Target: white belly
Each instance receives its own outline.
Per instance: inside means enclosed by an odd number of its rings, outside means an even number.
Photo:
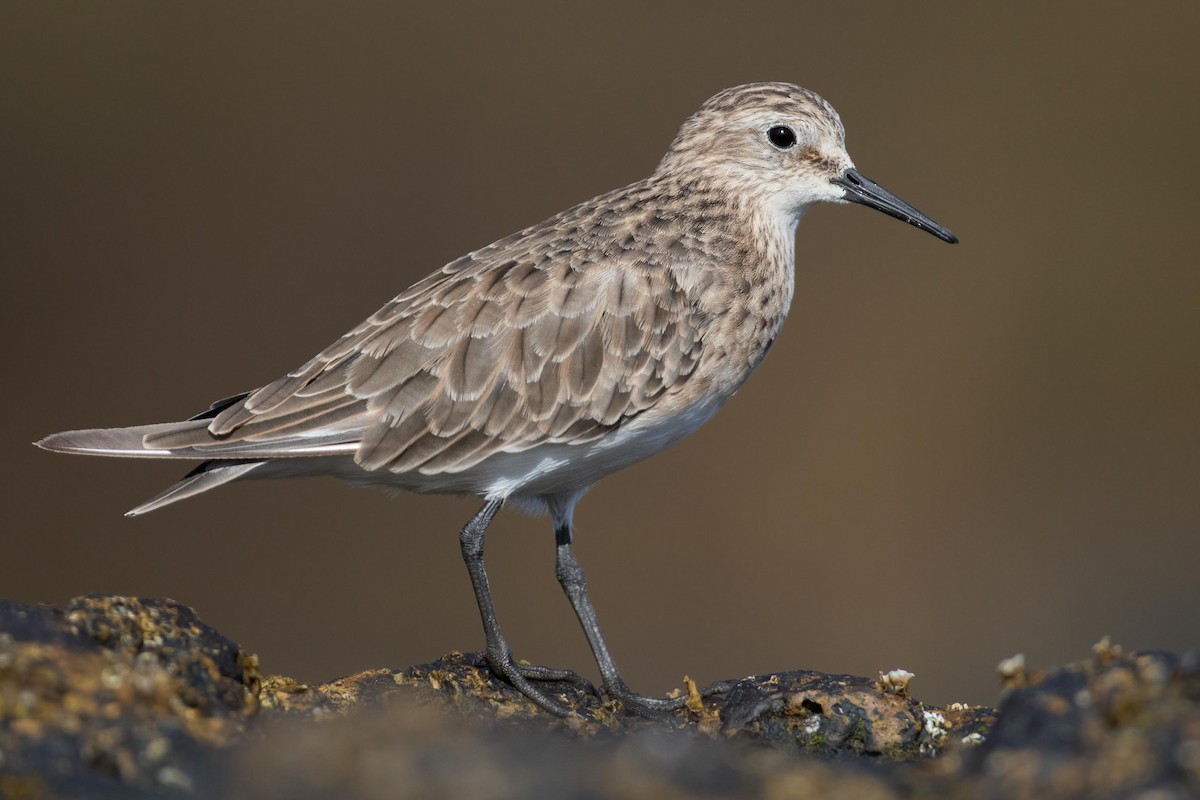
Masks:
[[[521,453],[504,453],[483,462],[477,467],[487,486],[485,493],[489,497],[531,497],[560,494],[587,487],[603,477],[664,450],[694,432],[718,411],[719,403],[708,403],[689,408],[679,413],[645,421],[638,420],[597,441],[577,445],[559,444],[543,445]]]
[[[672,414],[646,414],[603,438],[583,444],[545,444],[520,452],[497,454],[462,472],[427,475],[418,472],[394,473],[383,470],[367,471],[358,466],[349,455],[283,459],[268,462],[247,477],[268,478],[314,475],[332,475],[356,485],[388,487],[423,493],[472,494],[491,498],[516,500],[536,510],[542,504],[537,498],[579,493],[601,478],[663,450],[694,432],[720,408],[719,401],[695,405]]]

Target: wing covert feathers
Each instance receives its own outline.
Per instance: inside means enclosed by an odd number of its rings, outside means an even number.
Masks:
[[[280,449],[288,440],[357,443],[356,461],[365,469],[433,473],[462,471],[499,452],[518,452],[543,443],[591,442],[652,407],[664,393],[678,387],[694,370],[701,350],[701,321],[670,268],[599,257],[593,261],[546,237],[520,248],[506,240],[452,263],[395,298],[364,322],[298,369],[218,411],[205,428],[191,428],[148,435],[145,446],[158,449],[191,448],[197,452],[253,457],[256,452]]]

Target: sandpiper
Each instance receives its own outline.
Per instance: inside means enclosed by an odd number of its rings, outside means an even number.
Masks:
[[[517,663],[497,621],[482,555],[488,523],[505,503],[552,518],[557,550],[556,574],[587,636],[608,695],[631,712],[652,715],[679,707],[684,700],[644,697],[629,690],[604,643],[572,545],[574,506],[590,486],[606,475],[655,454],[696,430],[734,394],[766,354],[783,323],[793,296],[795,226],[806,209],[817,202],[862,203],[953,243],[953,233],[860,174],[846,152],[841,118],[827,102],[811,91],[786,83],[758,83],[723,90],[685,121],[658,167],[648,178],[590,200],[455,260],[403,292],[311,360],[256,391],[225,398],[186,421],[52,434],[36,444],[48,450],[109,456],[190,459],[201,462],[177,483],[129,513],[135,516],[239,479],[332,475],[357,484],[480,496],[485,504],[461,531],[460,541],[486,633],[486,663],[538,706],[564,716],[572,710],[530,681],[568,678],[574,673]]]

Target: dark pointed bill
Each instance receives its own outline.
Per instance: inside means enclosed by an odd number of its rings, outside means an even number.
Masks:
[[[935,222],[927,216],[906,202],[864,176],[855,169],[848,169],[841,177],[832,179],[833,183],[844,188],[846,201],[862,204],[904,221],[949,243],[957,243],[958,239],[951,231]]]

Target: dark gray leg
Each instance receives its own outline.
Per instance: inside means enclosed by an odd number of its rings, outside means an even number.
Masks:
[[[588,640],[601,673],[604,688],[610,697],[618,700],[631,712],[646,716],[654,716],[681,708],[686,702],[686,697],[663,699],[646,697],[635,693],[630,689],[620,674],[609,652],[599,627],[595,612],[588,595],[584,570],[580,566],[573,553],[571,521],[567,519],[556,520],[556,572],[558,579],[574,610]]]
[[[506,680],[537,705],[550,713],[565,717],[573,713],[570,709],[535,689],[528,681],[527,676],[537,679],[569,679],[574,673],[538,667],[524,668],[514,663],[497,620],[483,559],[483,554],[487,527],[502,505],[503,500],[490,500],[463,529],[460,535],[461,551],[468,570],[482,620],[486,638],[485,657],[491,669]]]

